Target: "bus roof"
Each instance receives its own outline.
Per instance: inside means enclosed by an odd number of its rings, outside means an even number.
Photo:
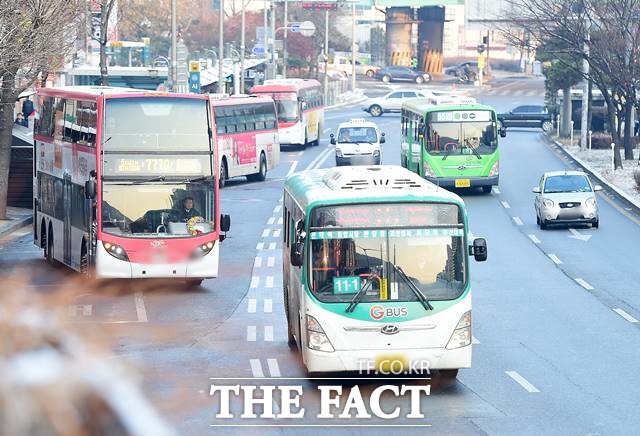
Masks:
[[[256,85],[251,89],[251,93],[281,92],[294,92],[299,90],[321,86],[320,82],[314,79],[301,79],[295,78],[293,79],[275,79],[265,80],[264,84],[260,85]]]
[[[238,105],[256,103],[274,103],[274,100],[270,96],[256,95],[223,96],[222,96],[218,95],[210,95],[210,101],[212,106],[223,106]]]
[[[481,104],[448,104],[436,105],[432,104],[430,100],[426,99],[411,99],[402,104],[402,109],[418,113],[423,113],[437,111],[460,110],[488,110],[494,112],[496,111],[493,107]]]
[[[336,167],[328,169],[311,170],[295,173],[286,179],[285,188],[296,200],[301,207],[305,209],[317,202],[324,204],[342,204],[365,203],[376,201],[385,202],[414,201],[451,202],[461,205],[465,204],[458,195],[439,187],[416,174],[399,166],[383,165],[385,166],[358,166]]]
[[[123,98],[137,96],[157,96],[204,99],[207,96],[200,94],[184,94],[145,90],[129,88],[105,86],[67,86],[63,87],[39,88],[38,95],[85,99],[94,100],[103,95],[108,98]]]

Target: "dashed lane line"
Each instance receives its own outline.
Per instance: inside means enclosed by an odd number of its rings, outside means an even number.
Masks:
[[[596,289],[587,282],[581,278],[575,278],[575,281],[586,290],[593,290]]]
[[[267,222],[268,225],[273,225],[275,221],[275,217],[270,217]]]
[[[147,314],[142,292],[135,292],[134,296],[136,311],[138,322],[148,322]]]
[[[270,244],[269,242],[268,250],[275,250],[276,248],[276,244],[275,242],[271,242]]]
[[[259,286],[260,282],[260,277],[258,276],[252,276],[250,286],[250,288],[255,289]]]
[[[258,242],[256,246],[256,250],[263,250],[264,248],[264,242]]]
[[[535,244],[539,244],[542,242],[533,234],[528,234],[529,239]]]
[[[527,392],[532,393],[536,393],[540,392],[537,388],[528,381],[516,371],[505,371],[508,376],[510,377],[525,389]]]
[[[259,256],[256,256],[254,262],[254,268],[260,268],[262,266],[263,258]]]
[[[267,267],[270,268],[274,267],[275,261],[275,257],[273,256],[269,256],[267,259]]]
[[[264,378],[265,376],[259,359],[250,359],[250,364],[251,370],[253,377],[258,378]]]
[[[269,358],[268,360],[267,358],[267,363],[269,370],[270,376],[273,377],[281,377],[281,375],[277,359],[273,358]]]
[[[256,326],[247,326],[247,342],[256,342],[257,336],[257,331]]]
[[[248,302],[248,313],[256,313],[257,309],[257,300],[255,299],[249,299]]]
[[[277,223],[278,225],[282,225],[283,223],[283,217],[279,217]]]
[[[265,326],[264,329],[264,340],[267,342],[273,342],[274,338],[273,326]]]
[[[266,282],[265,287],[268,288],[273,288],[274,286],[274,276],[267,276],[266,278]]]
[[[554,254],[548,254],[548,257],[557,265],[563,264],[563,262]]]
[[[261,236],[263,238],[265,238],[269,237],[270,233],[270,229],[264,229]]]
[[[272,299],[265,299],[264,302],[264,313],[272,313],[273,309],[272,304]]]
[[[523,222],[519,217],[515,216],[517,217],[513,217],[513,221],[517,224],[515,225],[522,226],[523,224]]]
[[[626,320],[631,323],[638,323],[639,321],[631,315],[622,309],[620,308],[613,308],[612,310]]]
[[[274,238],[279,238],[281,234],[281,230],[279,229],[273,231],[272,236]]]
[[[294,161],[293,161],[290,168],[285,177],[288,177],[295,172],[295,170],[298,164],[298,161],[296,160]]]
[[[502,206],[506,209],[510,209],[510,206],[508,202],[506,201],[501,201]]]
[[[276,207],[275,205],[273,212],[274,214],[278,214],[281,210],[282,206],[281,205],[277,205]]]

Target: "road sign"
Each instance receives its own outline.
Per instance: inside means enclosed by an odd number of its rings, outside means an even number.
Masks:
[[[296,33],[300,32],[300,29],[301,23],[294,22],[296,23],[290,23],[290,31],[294,33]]]
[[[199,94],[201,89],[200,78],[200,72],[198,71],[195,72],[191,71],[189,73],[189,92]],[[199,67],[199,62],[198,64],[198,69]]]
[[[257,44],[253,47],[252,52],[253,54],[258,55],[263,55],[265,52],[265,48],[264,46],[260,44]]]
[[[256,27],[256,42],[259,44],[264,42],[266,38],[265,37],[266,34],[265,29],[263,26],[260,26]]]
[[[316,28],[314,23],[310,21],[305,21],[301,23],[300,22],[299,31],[302,36],[309,37],[313,36],[315,32]]]

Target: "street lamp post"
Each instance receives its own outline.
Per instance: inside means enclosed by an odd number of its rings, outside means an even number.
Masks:
[[[352,66],[351,87],[351,91],[355,93],[356,85],[356,17],[355,13],[356,9],[354,2],[352,5],[352,47],[351,60]]]
[[[240,55],[240,84],[239,88],[240,93],[244,93],[244,72],[245,50],[245,5],[244,0],[242,0],[241,19],[241,32]]]
[[[170,71],[171,87],[171,91],[175,92],[177,85],[177,29],[176,6],[176,0],[172,0],[171,5],[171,64]]]
[[[325,12],[325,26],[324,57],[324,75],[323,84],[324,92],[325,104],[327,104],[328,92],[328,54],[329,50],[328,46],[329,36],[328,37],[329,29],[329,12],[327,9]]]
[[[284,28],[283,47],[283,67],[282,74],[283,78],[287,78],[287,67],[288,55],[287,51],[288,19],[288,0],[284,0],[284,17],[283,24]]]

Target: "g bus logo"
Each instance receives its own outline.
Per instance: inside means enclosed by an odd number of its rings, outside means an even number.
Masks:
[[[386,317],[404,317],[408,316],[408,309],[405,307],[392,307],[384,308],[379,305],[375,305],[370,308],[370,317],[374,320],[378,320],[382,319]]]

